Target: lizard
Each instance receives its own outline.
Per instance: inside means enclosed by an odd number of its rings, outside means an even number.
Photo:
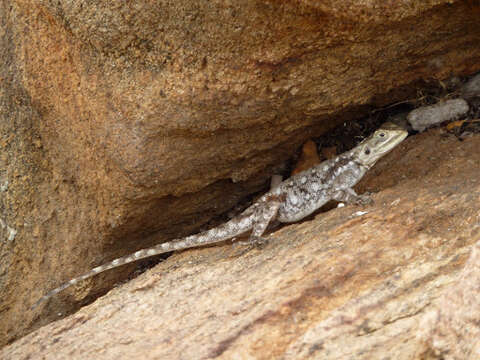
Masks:
[[[389,152],[406,138],[408,133],[405,129],[392,123],[385,123],[371,135],[350,150],[331,159],[324,161],[281,182],[277,179],[273,181],[271,189],[245,210],[237,216],[219,226],[203,232],[156,245],[119,258],[94,268],[81,276],[73,278],[47,293],[33,305],[32,309],[61,291],[81,281],[113,268],[145,258],[168,252],[186,249],[219,242],[234,238],[251,230],[249,242],[253,244],[266,241],[262,237],[268,225],[274,221],[282,223],[291,223],[296,222],[306,217],[331,200],[364,205],[371,202],[370,195],[357,195],[353,188],[362,178],[365,174],[380,158]]]

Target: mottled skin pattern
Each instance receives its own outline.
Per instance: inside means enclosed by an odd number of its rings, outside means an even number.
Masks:
[[[274,220],[285,223],[295,222],[309,215],[332,199],[349,203],[364,204],[370,202],[370,197],[363,195],[357,195],[352,188],[376,162],[380,158],[405,139],[408,134],[405,130],[391,123],[387,123],[353,149],[302,172],[278,184],[238,216],[222,225],[204,232],[157,245],[114,260],[110,262],[92,269],[84,275],[74,278],[43,296],[32,308],[68,287],[88,278],[105,271],[140,259],[172,251],[185,249],[230,239],[251,230],[250,238],[252,242],[259,242],[269,223]]]

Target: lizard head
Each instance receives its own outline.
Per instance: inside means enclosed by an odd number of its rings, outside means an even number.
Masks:
[[[360,143],[354,150],[354,154],[358,162],[368,168],[372,167],[381,157],[390,151],[406,138],[408,134],[406,130],[399,126],[392,123],[385,123],[370,136]]]

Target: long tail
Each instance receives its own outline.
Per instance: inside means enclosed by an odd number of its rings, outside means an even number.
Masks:
[[[193,235],[180,239],[156,245],[150,248],[143,249],[131,254],[114,260],[94,268],[88,272],[78,277],[72,279],[47,293],[43,296],[33,305],[31,309],[35,309],[38,305],[60,292],[69,287],[76,284],[81,281],[103,272],[141,259],[150,257],[172,251],[196,247],[229,239],[248,231],[252,228],[252,218],[247,210],[238,218],[237,218],[217,227],[198,234]]]

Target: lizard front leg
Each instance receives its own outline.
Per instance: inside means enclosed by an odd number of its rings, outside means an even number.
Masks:
[[[367,194],[358,195],[352,188],[348,188],[343,190],[339,190],[334,193],[332,197],[334,200],[347,203],[347,204],[366,205],[373,203],[373,199]]]
[[[278,186],[283,181],[283,177],[280,175],[276,174],[271,177],[270,190],[272,190]]]

